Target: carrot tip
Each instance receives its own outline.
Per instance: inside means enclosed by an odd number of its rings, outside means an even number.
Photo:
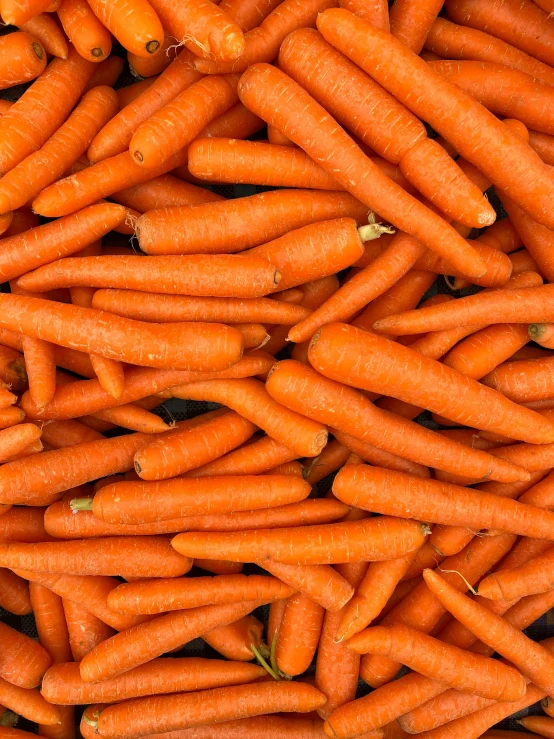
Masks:
[[[146,49],[148,53],[153,54],[157,52],[160,47],[160,42],[156,40],[152,40],[146,44]]]
[[[99,58],[103,56],[104,56],[104,52],[100,47],[96,47],[91,50],[92,57]]]

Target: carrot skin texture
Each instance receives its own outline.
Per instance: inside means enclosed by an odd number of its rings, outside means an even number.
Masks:
[[[0,89],[5,89],[20,84],[28,82],[43,72],[46,66],[46,52],[41,43],[29,34],[20,31],[3,36],[0,42],[0,49],[3,59],[3,64],[0,68]]]
[[[0,571],[0,584],[1,588],[0,597],[0,606],[11,613],[22,616],[26,615],[32,611],[28,583],[10,570],[2,568]]]
[[[298,593],[287,598],[287,602],[277,634],[275,649],[275,660],[279,670],[292,677],[302,674],[309,668],[318,647],[325,614],[325,609],[305,595]]]
[[[338,571],[328,565],[289,565],[269,559],[263,559],[259,563],[262,567],[299,592],[305,595],[328,611],[335,612],[344,606],[352,597],[354,590],[352,586]]]
[[[429,30],[436,18],[442,6],[439,0],[427,0],[421,3],[414,2],[414,0],[400,0],[394,9],[391,8],[390,17],[390,32],[416,54],[420,54],[423,47]]]
[[[7,625],[0,622],[0,638],[2,645],[2,657],[0,663],[0,677],[9,682],[21,688],[33,688],[37,686],[44,673],[53,660],[44,648],[25,635],[16,631]],[[21,654],[25,655],[24,662],[21,661]]]
[[[21,688],[1,678],[0,679],[0,694],[2,697],[2,704],[28,720],[39,723],[45,727],[54,726],[60,723],[63,711],[59,707],[48,704],[38,690]],[[4,727],[1,732],[4,733]]]
[[[68,631],[72,657],[75,662],[80,662],[83,657],[99,643],[113,636],[114,630],[80,604],[64,598],[63,603],[63,608]]]
[[[71,660],[71,652],[69,642],[69,636],[65,619],[61,598],[44,586],[38,583],[30,582],[29,586],[30,596],[38,632],[40,644],[48,651],[54,664]]]
[[[515,600],[530,595],[547,592],[553,589],[551,581],[551,569],[554,552],[550,550],[544,554],[519,567],[490,575],[479,584],[479,594],[494,600]]]
[[[431,70],[427,63],[419,59],[402,44],[369,24],[341,9],[331,9],[318,16],[318,28],[323,36],[339,50],[360,66],[416,114],[427,120],[442,136],[453,144],[461,156],[483,169],[488,179],[503,190],[540,223],[552,226],[554,222],[547,203],[551,187],[552,175],[528,145],[484,108],[465,93]],[[505,146],[517,153],[519,168],[508,167],[504,156]],[[444,116],[444,108],[435,102],[439,97],[444,101],[449,100],[448,109],[456,109],[459,114],[454,118]],[[468,130],[475,130],[473,137],[466,134]],[[480,149],[487,152],[486,160]]]

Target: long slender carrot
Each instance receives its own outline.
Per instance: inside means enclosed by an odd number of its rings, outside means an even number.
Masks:
[[[2,568],[0,571],[0,606],[11,613],[22,616],[31,612],[32,608],[29,593],[29,587],[26,581],[7,569]]]
[[[529,410],[516,405],[497,392],[489,393],[484,386],[469,378],[462,377],[455,371],[421,355],[410,348],[344,324],[330,324],[322,328],[313,338],[309,352],[310,361],[316,369],[332,379],[339,380],[366,390],[394,396],[406,402],[416,404],[469,426],[508,435],[512,438],[523,437],[530,442],[532,437],[535,443],[547,443],[551,435],[544,418],[539,419],[537,414],[528,417]],[[386,383],[379,377],[385,356],[389,357]],[[451,303],[444,303],[437,306],[422,309],[422,312],[446,310]],[[393,320],[385,318],[377,322],[378,326],[388,327]],[[352,366],[348,351],[351,347],[356,357],[356,367]],[[496,296],[500,292],[513,295],[520,291],[491,291],[490,296]],[[460,387],[464,388],[463,409],[459,401]],[[377,372],[372,367],[373,359],[378,360],[380,368]],[[339,353],[331,349],[335,342],[341,343]],[[417,383],[417,393],[410,391],[411,382]],[[423,389],[425,385],[433,387],[433,392],[428,394]],[[399,372],[398,378],[393,379],[390,371]],[[441,386],[446,392],[436,393]],[[403,366],[410,366],[410,371],[406,371]],[[416,380],[419,370],[422,378]],[[456,325],[466,325],[465,320]]]
[[[554,719],[546,716],[527,716],[517,720],[517,722],[526,729],[528,729],[536,734],[539,734],[544,737],[554,737]]]
[[[76,575],[114,575],[122,573],[131,577],[150,577],[156,572],[156,576],[177,577],[189,571],[192,565],[191,561],[178,555],[169,545],[168,540],[162,537],[142,537],[138,540],[133,537],[112,537],[112,538],[78,541],[26,544],[12,542],[4,543],[0,549],[0,560],[11,568],[58,574],[69,570]]]
[[[429,587],[439,600],[465,625],[472,630],[474,634],[509,660],[525,675],[535,683],[538,687],[550,692],[553,657],[549,652],[498,616],[453,588],[434,571],[424,570],[424,579]]]
[[[481,168],[486,176],[495,184],[504,190],[522,207],[540,223],[554,225],[544,203],[550,188],[550,174],[543,163],[525,142],[461,90],[433,71],[427,63],[419,59],[400,42],[359,18],[341,9],[330,9],[318,17],[318,28],[326,39],[361,67],[416,114],[426,120],[453,145],[463,157]],[[504,153],[507,147],[514,152],[527,173],[527,177],[506,164]],[[444,106],[457,111],[454,117],[443,115]],[[487,148],[487,160],[480,154],[483,146]],[[474,130],[474,135],[467,135],[468,130]]]
[[[275,661],[280,671],[292,677],[304,673],[310,665],[315,655],[320,638],[325,613],[325,609],[305,595],[300,593],[291,595],[288,599],[277,634],[275,649]]]
[[[144,183],[115,192],[111,197],[115,201],[144,214],[153,209],[159,209],[169,207],[196,206],[201,204],[224,201],[223,197],[204,188],[185,182],[170,174],[165,174]]]
[[[37,687],[44,673],[51,663],[52,659],[48,652],[40,645],[29,637],[16,631],[6,624],[0,622],[0,641],[2,645],[2,651],[0,661],[0,677],[12,684],[25,689]]]
[[[74,510],[90,507],[98,518],[116,524],[151,523],[164,519],[169,520],[188,515],[218,513],[229,513],[233,511],[254,509],[285,505],[303,500],[309,495],[311,487],[302,479],[292,479],[285,475],[265,475],[261,476],[228,476],[212,478],[186,478],[155,482],[125,482],[108,485],[99,491],[92,502],[88,499],[73,501]]]
[[[125,372],[124,392],[120,398],[116,399],[102,388],[98,380],[87,380],[70,383],[59,387],[51,404],[41,411],[35,408],[29,396],[25,395],[22,402],[23,409],[30,418],[39,418],[43,420],[56,420],[81,417],[101,410],[136,401],[181,383],[196,383],[203,379],[243,378],[267,372],[274,363],[274,358],[256,349],[256,352],[246,355],[228,369],[216,372],[206,373],[175,370],[159,370],[144,368],[131,368]]]
[[[39,723],[43,726],[52,726],[60,723],[63,709],[49,704],[42,696],[38,690],[32,689],[27,689],[14,685],[0,677],[0,692],[2,704],[19,715],[31,721]],[[3,735],[6,729],[2,728],[1,732]]]
[[[146,214],[137,221],[137,233],[141,248],[149,254],[170,254],[236,252],[278,238],[288,231],[321,221],[343,217],[351,217],[363,224],[367,217],[367,208],[347,193],[314,192],[298,189],[293,191],[273,191],[213,204],[165,209]],[[210,223],[210,229],[206,228],[206,217]],[[232,230],[228,225],[231,218],[233,226]],[[286,227],[283,215],[286,211]]]
[[[69,600],[63,599],[63,610],[67,626],[72,657],[75,662],[80,662],[82,658],[98,644],[114,635],[114,630],[80,604]]]
[[[372,445],[347,434],[333,427],[332,432],[337,440],[351,451],[351,453],[359,457],[359,463],[365,461],[373,465],[389,469],[397,470],[421,477],[429,477],[430,473],[428,467],[408,460],[395,454],[385,451],[381,448]]]
[[[127,0],[118,0],[108,3],[104,0],[92,0],[89,4],[93,12],[101,22],[117,39],[125,48],[139,56],[147,57],[159,51],[163,43],[164,35],[161,22],[148,0],[142,0],[130,4]]]
[[[128,629],[116,635],[99,645],[81,661],[80,668],[81,678],[86,682],[96,682],[115,677],[146,663],[164,653],[180,647],[192,639],[207,633],[216,627],[231,623],[254,610],[261,603],[248,601],[237,604],[207,606],[170,613]]]
[[[37,285],[75,286],[80,283],[90,287],[110,287],[142,290],[148,285],[148,291],[168,292],[172,294],[205,295],[227,297],[261,297],[274,290],[280,280],[280,274],[276,267],[268,262],[267,257],[253,255],[203,255],[150,257],[147,264],[140,256],[124,256],[112,255],[93,257],[77,257],[73,260],[58,260],[47,270],[36,271],[21,280],[21,287],[37,292],[43,289],[34,290]],[[219,286],[213,277],[219,276]]]
[[[349,601],[353,594],[353,586],[333,568],[327,565],[290,565],[268,559],[261,561],[260,565],[284,582],[310,598],[330,612],[335,612],[339,610]]]
[[[493,469],[489,455],[479,455],[479,450],[473,450],[467,455],[467,448],[459,448],[456,443],[448,444],[444,438],[404,419],[400,419],[377,409],[360,393],[320,375],[310,368],[292,360],[287,360],[272,367],[267,382],[267,390],[274,399],[295,410],[372,445],[420,464],[433,465],[440,468],[459,469],[475,466],[485,476],[514,479],[513,475],[518,476],[516,471]],[[413,446],[409,447],[405,441],[409,433],[412,439]]]
[[[536,222],[520,209],[512,200],[503,193],[501,195],[503,205],[509,214],[518,233],[531,255],[539,265],[541,273],[550,282],[554,275],[554,266],[552,262],[551,253],[552,234],[551,230]]]
[[[191,477],[210,477],[224,475],[245,475],[269,473],[277,467],[291,462],[297,458],[297,454],[267,435],[249,444],[232,451],[216,460],[190,471],[186,476]]]
[[[2,37],[0,41],[0,49],[2,53],[2,63],[0,67],[0,88],[4,89],[31,81],[40,75],[45,69],[47,60],[46,52],[41,43],[29,34],[21,31],[17,31]]]
[[[60,127],[79,98],[93,70],[93,65],[82,58],[74,49],[70,49],[67,60],[55,59],[49,67],[0,119],[0,130],[3,136],[9,136],[9,146],[7,140],[0,148],[0,170],[3,175],[45,143],[48,138]]]
[[[522,71],[547,84],[554,84],[554,75],[550,66],[541,62],[500,39],[481,30],[458,25],[444,18],[437,18],[431,27],[425,41],[425,48],[447,59],[473,60],[501,64]]]
[[[288,564],[306,565],[311,564],[326,564],[389,559],[401,556],[421,546],[425,537],[425,528],[415,522],[401,522],[393,519],[381,518],[331,524],[320,526],[236,533],[182,533],[173,539],[172,544],[180,552],[186,556],[228,559],[232,561],[250,562],[271,559]]]
[[[390,33],[415,53],[419,54],[424,46],[428,33],[442,6],[438,0],[428,0],[419,3],[412,0],[400,0],[390,12]]]

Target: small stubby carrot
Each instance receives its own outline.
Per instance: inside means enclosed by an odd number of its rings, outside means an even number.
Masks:
[[[409,627],[397,624],[389,627],[373,627],[358,634],[349,640],[348,647],[359,653],[373,653],[391,656],[425,675],[476,695],[495,700],[519,700],[525,695],[526,687],[524,678],[516,670],[490,658],[466,652],[453,645],[449,645]]]
[[[63,610],[69,636],[69,643],[73,660],[77,663],[99,643],[114,635],[114,630],[80,604],[64,598],[63,603]]]
[[[87,499],[73,503],[74,510],[91,507],[97,517],[110,523],[125,524],[153,523],[162,520],[169,520],[188,515],[230,513],[235,511],[278,506],[299,502],[309,495],[311,488],[304,480],[281,475],[245,476],[233,476],[188,478],[151,482],[126,482],[111,484],[98,491],[92,503]]]
[[[117,39],[126,49],[140,56],[147,57],[158,52],[163,43],[164,35],[161,22],[148,0],[140,0],[140,2],[130,3],[126,0],[119,0],[109,3],[104,0],[92,0],[89,4],[94,14],[99,20]]]
[[[86,682],[96,682],[118,676],[174,649],[179,648],[189,641],[205,634],[217,627],[232,623],[253,611],[261,602],[247,602],[231,604],[208,606],[169,613],[121,632],[99,645],[83,659],[80,665],[81,678]]]
[[[110,575],[121,574],[136,577],[150,577],[154,572],[158,576],[177,577],[189,571],[192,565],[191,561],[178,555],[169,545],[168,540],[162,537],[113,537],[109,538],[80,541],[27,544],[11,542],[3,543],[0,554],[0,560],[11,568],[58,574],[69,570],[76,575]]]
[[[29,34],[21,31],[17,31],[3,36],[0,40],[0,51],[2,55],[2,63],[0,67],[0,89],[4,89],[33,80],[45,70],[47,60],[46,51],[40,42]]]
[[[21,616],[26,615],[32,611],[32,607],[29,594],[29,587],[27,582],[22,578],[18,576],[9,569],[0,568],[0,606],[11,613]]]
[[[19,99],[0,119],[0,129],[4,135],[9,135],[10,144],[8,149],[7,143],[0,147],[0,172],[4,174],[45,143],[48,138],[60,127],[79,98],[92,72],[93,65],[82,58],[74,49],[70,49],[67,59],[55,59],[44,72]]]
[[[68,46],[67,41],[62,31],[58,25],[48,13],[42,13],[32,18],[19,26],[20,30],[31,35],[39,41],[47,53],[53,56],[59,57],[63,59],[67,58],[68,52]]]
[[[20,287],[36,292],[42,291],[42,287],[35,289],[37,285],[75,286],[79,283],[84,286],[142,290],[148,285],[148,291],[166,292],[170,294],[203,295],[227,297],[261,297],[273,291],[280,282],[280,274],[276,267],[270,263],[267,257],[253,255],[214,255],[160,256],[150,257],[147,264],[140,256],[111,255],[92,257],[77,257],[72,260],[58,260],[47,270],[36,271],[27,275],[21,280]]]
[[[172,539],[172,545],[185,556],[217,558],[248,562],[270,559],[287,564],[301,565],[367,561],[389,559],[403,555],[418,548],[424,542],[426,528],[415,522],[402,522],[388,518],[352,521],[321,526],[225,534],[197,533],[183,533]]]
[[[304,673],[310,666],[318,646],[325,612],[324,608],[303,594],[293,594],[288,598],[281,623],[278,630],[275,648],[275,661],[280,671],[292,677]]]
[[[311,368],[291,360],[284,360],[272,368],[266,384],[269,394],[277,401],[322,423],[332,426],[340,431],[389,453],[399,456],[421,465],[433,465],[437,467],[470,466],[474,465],[479,468],[484,476],[490,475],[514,479],[512,473],[507,470],[493,470],[489,454],[478,460],[477,449],[465,457],[467,450],[445,443],[445,438],[418,427],[410,421],[398,418],[376,408],[361,393],[321,375]],[[405,441],[408,434],[412,436],[413,446],[409,447]]]
[[[554,84],[554,77],[551,67],[536,59],[497,37],[479,29],[458,25],[444,18],[437,18],[431,27],[425,41],[425,48],[447,59],[473,60],[501,64],[522,71],[547,84]]]
[[[516,405],[496,391],[490,393],[473,379],[461,376],[458,372],[397,343],[345,324],[328,324],[313,337],[309,352],[309,358],[315,369],[330,378],[359,388],[392,396],[409,403],[413,403],[461,422],[468,426],[507,435],[512,438],[520,436],[533,443],[547,443],[551,437],[546,420],[535,413],[528,417],[529,410]],[[387,361],[387,382],[382,382],[377,371],[372,370],[373,361],[378,357],[380,362],[388,355],[402,378],[394,381],[391,376],[391,366]],[[392,330],[396,332],[397,328],[392,318],[384,318],[374,323],[386,331],[392,323]],[[417,380],[417,397],[408,387],[417,375],[417,365],[425,376],[424,380]],[[435,391],[440,386],[458,388],[439,400]],[[451,301],[437,306],[421,309],[422,312],[443,310],[459,301]],[[462,409],[455,396],[460,392],[460,386],[464,386],[464,403]],[[500,292],[510,296],[522,292],[509,290],[486,293],[494,297]],[[350,346],[356,357],[356,368],[352,367],[348,358]],[[433,398],[422,392],[422,387],[433,384]],[[340,338],[340,360],[331,346]],[[406,383],[406,372],[399,368],[406,363],[411,367],[409,377]],[[455,325],[467,325],[464,319]],[[470,396],[475,398],[475,403],[469,401]],[[486,403],[487,413],[482,412]],[[511,423],[505,423],[509,415]]]
[[[457,263],[464,274],[477,276],[485,271],[481,260],[461,237],[439,217],[403,190],[379,170],[336,122],[314,99],[289,77],[282,72],[266,64],[252,65],[242,77],[239,86],[239,96],[244,104],[303,148],[310,157],[336,179],[341,186],[393,224],[421,241],[424,245],[437,251]],[[419,212],[417,223],[429,223],[429,229],[423,234],[413,221],[407,222],[399,211],[401,201],[412,212]],[[310,119],[306,118],[306,112],[302,116],[303,125],[299,127],[296,113],[301,110],[310,111]],[[371,172],[372,190],[368,192],[366,179],[362,175],[362,169],[365,174]],[[307,137],[307,129],[318,131],[318,137]],[[357,18],[349,13],[337,9],[324,12],[339,12]],[[329,160],[331,149],[334,153],[332,167]],[[435,237],[441,232],[440,246]],[[463,253],[465,257],[464,266],[460,260]],[[385,202],[392,203],[391,207],[384,206]],[[287,106],[282,102],[286,96]],[[434,236],[429,238],[432,229]],[[340,163],[337,157],[340,152]]]
[[[339,50],[361,67],[416,114],[429,122],[442,135],[453,144],[462,156],[481,168],[486,176],[499,187],[506,191],[522,207],[538,221],[546,225],[553,225],[543,199],[550,188],[550,174],[540,159],[526,143],[462,90],[440,76],[401,43],[363,20],[341,9],[330,9],[319,16],[318,27],[323,36]],[[526,180],[507,166],[504,157],[505,146],[521,155],[520,165],[525,158]],[[448,118],[442,114],[443,106],[436,103],[439,96],[442,101],[449,100],[451,108],[461,112],[458,116]],[[484,144],[483,130],[487,131],[487,161],[480,155],[480,149]],[[476,121],[480,121],[473,136],[468,136],[467,131],[476,125]],[[403,83],[404,74],[409,75],[411,83],[408,87]],[[381,215],[387,217],[381,206]]]
[[[253,247],[284,235],[288,231],[320,221],[343,217],[353,217],[359,224],[367,221],[367,208],[349,194],[338,192],[311,191],[296,189],[267,192],[218,203],[165,209],[145,214],[136,224],[140,247],[149,254],[170,254],[234,252]],[[232,219],[234,229],[227,228],[228,219]],[[206,230],[206,218],[210,223],[210,228]],[[286,211],[286,226],[283,215]]]
[[[2,645],[2,650],[0,662],[0,677],[18,687],[27,689],[37,687],[44,673],[52,661],[50,654],[40,645],[29,637],[16,631],[6,624],[0,622],[0,641]]]

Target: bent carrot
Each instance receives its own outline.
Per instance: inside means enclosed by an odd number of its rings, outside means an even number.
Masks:
[[[158,576],[177,577],[189,571],[192,565],[191,561],[178,555],[169,545],[168,539],[151,537],[142,537],[138,540],[133,537],[119,537],[93,540],[29,544],[22,544],[13,542],[5,543],[0,547],[0,560],[12,569],[29,569],[33,571],[61,574],[68,570],[77,575],[116,575],[122,573],[131,577],[150,577],[154,572]]]
[[[545,592],[554,589],[551,582],[552,564],[554,557],[554,552],[549,549],[545,554],[530,561],[522,566],[492,574],[485,578],[479,585],[479,594],[494,601],[502,599],[512,601],[526,596]]]
[[[38,685],[44,673],[51,663],[53,659],[43,647],[26,635],[16,631],[6,624],[0,622],[0,642],[2,646],[2,651],[0,659],[0,678],[20,688],[33,688]]]
[[[31,81],[40,75],[45,70],[47,59],[45,50],[40,42],[29,34],[21,31],[17,31],[3,36],[0,40],[0,50],[2,54],[2,63],[0,67],[0,89],[4,89]]]
[[[302,674],[308,669],[315,655],[320,638],[325,613],[325,609],[305,595],[300,593],[289,596],[278,631],[275,646],[275,662],[280,671],[292,677]]]
[[[172,539],[172,545],[185,556],[217,558],[248,562],[270,559],[287,564],[303,565],[312,564],[326,564],[389,559],[401,556],[421,546],[425,537],[425,528],[415,522],[403,522],[383,518],[352,521],[321,526],[235,533],[183,533]]]
[[[32,611],[32,607],[29,594],[29,586],[27,582],[8,569],[2,568],[0,571],[0,606],[11,613],[22,616],[26,615]]]
[[[97,492],[93,500],[87,499],[73,501],[73,510],[92,509],[95,516],[110,523],[123,524],[153,523],[162,520],[170,520],[184,516],[198,514],[225,513],[290,504],[303,500],[310,494],[310,487],[303,479],[292,479],[285,475],[264,475],[260,476],[230,476],[211,478],[186,478],[155,482],[125,482],[108,485]]]
[[[528,417],[529,409],[524,409],[510,401],[496,391],[491,391],[474,380],[461,376],[455,371],[406,347],[389,340],[344,324],[331,324],[324,327],[313,337],[309,352],[309,359],[316,370],[333,379],[370,391],[391,395],[409,403],[413,403],[472,427],[507,435],[512,438],[523,437],[530,442],[532,437],[535,443],[547,443],[551,435],[544,418],[539,419],[537,414]],[[378,376],[382,370],[385,355],[389,357],[386,383]],[[451,303],[447,302],[430,308],[423,308],[421,312],[445,310]],[[394,322],[386,317],[374,324],[385,327]],[[460,387],[464,388],[464,404],[459,403]],[[350,349],[356,357],[355,368],[350,359]],[[426,393],[423,389],[426,385],[433,388],[433,393]],[[331,349],[336,342],[340,344],[340,351]],[[410,387],[412,382],[417,383],[417,393]],[[392,379],[391,366],[399,376]],[[373,366],[374,360],[378,362],[380,370]],[[437,393],[437,388],[443,387],[445,392]],[[513,296],[513,291],[499,291]],[[456,325],[467,325],[464,320]],[[498,295],[496,290],[489,295]]]
[[[546,207],[545,199],[550,189],[550,174],[543,163],[524,141],[468,95],[433,71],[427,63],[419,59],[400,42],[359,18],[341,9],[330,9],[318,17],[318,29],[327,40],[358,65],[417,115],[428,121],[439,133],[452,143],[463,157],[482,169],[484,174],[537,220],[545,225],[554,225]],[[506,147],[515,153],[527,176],[507,165],[504,155]],[[442,112],[446,99],[457,114],[453,117],[445,117]],[[487,155],[485,160],[480,148],[486,145]],[[467,135],[468,130],[474,130],[474,135]],[[404,82],[409,77],[410,86]],[[437,99],[444,101],[438,106]]]

